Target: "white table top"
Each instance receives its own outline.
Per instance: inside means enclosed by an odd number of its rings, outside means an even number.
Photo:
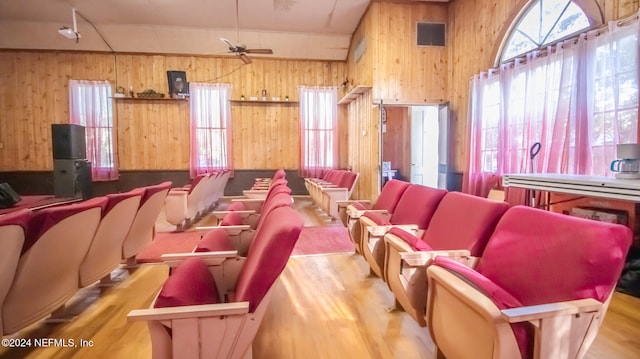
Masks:
[[[618,179],[611,177],[577,175],[555,174],[508,174],[503,176],[503,186],[562,193],[581,195],[585,196],[625,200],[635,202],[640,202],[640,180],[634,180]]]

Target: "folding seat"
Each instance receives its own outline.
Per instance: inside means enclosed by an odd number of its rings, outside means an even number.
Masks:
[[[245,206],[245,210],[253,210],[259,213],[261,208],[265,202],[269,200],[269,198],[277,193],[284,192],[291,194],[291,189],[287,185],[288,181],[285,179],[278,179],[273,181],[265,197],[263,198],[236,198],[231,200],[232,204],[239,202]],[[220,218],[220,211],[214,211],[212,214]],[[226,213],[222,213],[223,216]]]
[[[421,238],[402,230],[393,228],[384,237],[386,255],[384,265],[385,278],[396,299],[403,309],[422,326],[426,325],[424,318],[426,303],[426,265],[437,255],[446,254],[463,262],[468,263],[481,255],[499,220],[509,207],[507,203],[494,201],[484,198],[458,192],[448,192],[440,202],[426,230]]]
[[[334,219],[339,219],[338,202],[341,202],[349,200],[355,188],[359,174],[349,171],[344,171],[340,180],[335,187],[322,186],[321,192],[319,198],[319,204],[322,209]]]
[[[395,227],[416,233],[419,237],[426,230],[437,207],[447,191],[420,185],[413,184],[405,190],[394,211],[390,216],[386,214],[377,212],[366,212],[360,217],[361,235],[361,251],[370,266],[371,272],[384,280],[385,245],[383,237],[391,228]]]
[[[328,170],[322,178],[323,179],[315,178],[309,178],[305,179],[305,186],[311,197],[314,202],[318,203],[317,199],[320,186],[324,186],[328,187],[333,186],[334,188],[341,177],[344,171],[340,170]]]
[[[5,298],[13,281],[24,240],[28,222],[32,214],[30,210],[24,209],[0,216],[0,336],[5,335],[2,316],[2,307]]]
[[[78,290],[78,275],[80,264],[85,257],[101,218],[101,213],[107,202],[107,197],[98,197],[81,203],[47,208],[34,212],[29,221],[14,279],[2,307],[3,329],[6,333],[13,333],[47,316],[63,306]]]
[[[407,182],[396,180],[390,180],[383,188],[376,202],[372,205],[367,201],[357,200],[359,201],[346,201],[345,204],[338,204],[345,208],[344,214],[345,218],[344,222],[349,231],[350,237],[354,243],[357,251],[361,252],[360,244],[361,236],[361,228],[359,224],[359,219],[364,213],[368,211],[386,213],[390,215],[394,212],[398,202],[404,192],[411,184]]]
[[[522,206],[516,206],[509,209],[500,220],[475,268],[470,268],[444,256],[438,256],[427,269],[428,287],[426,321],[439,353],[448,358],[500,359],[525,358],[583,358],[594,339],[603,320],[632,239],[632,231],[625,226],[578,218]]]
[[[79,277],[79,284],[81,288],[89,285],[100,279],[110,279],[110,274],[121,262],[121,254],[123,242],[130,229],[132,223],[140,205],[140,201],[145,191],[143,188],[139,188],[124,193],[110,194],[106,196],[108,201],[102,214],[102,218],[85,257],[80,266]]]
[[[268,190],[271,186],[272,182],[276,180],[281,179],[286,181],[285,176],[286,178],[286,172],[282,169],[280,169],[274,173],[273,180],[267,181],[263,184],[259,185],[255,185],[251,189],[242,191],[244,196],[251,199],[261,199],[266,197]]]
[[[135,265],[135,255],[151,243],[154,237],[154,230],[155,222],[161,210],[172,182],[168,181],[155,185],[142,187],[145,191],[141,198],[139,207],[133,222],[123,242],[122,249],[122,258],[127,260],[129,265]]]
[[[268,189],[268,188],[273,180],[279,179],[283,179],[286,177],[286,173],[284,169],[280,168],[279,169],[275,171],[273,176],[270,178],[255,178],[254,184],[251,188],[256,190],[260,189]]]
[[[299,214],[290,207],[281,207],[271,213],[271,218],[252,246],[246,258],[242,259],[234,257],[221,261],[217,266],[199,258],[191,258],[180,263],[174,270],[163,286],[150,309],[131,311],[128,316],[129,321],[147,320],[152,343],[152,355],[153,359],[178,358],[184,359],[207,358],[251,358],[252,343],[269,303],[274,284],[285,267],[304,223]]]
[[[192,221],[195,221],[199,216],[207,207],[206,203],[207,187],[210,175],[206,174],[197,176],[192,180],[191,185],[186,188],[173,188],[167,193],[164,205],[167,221],[176,226],[186,225]]]
[[[231,212],[225,216],[219,226],[205,227],[197,227],[196,230],[206,233],[203,235],[209,237],[209,241],[213,241],[217,238],[220,231],[224,231],[225,235],[220,237],[229,237],[229,239],[223,238],[219,240],[224,241],[228,241],[233,245],[224,250],[237,250],[240,256],[245,256],[249,249],[250,245],[264,223],[269,213],[280,207],[291,207],[293,203],[292,197],[287,193],[276,193],[270,200],[265,203],[260,214],[255,219],[255,223],[246,224],[242,217],[235,212]]]

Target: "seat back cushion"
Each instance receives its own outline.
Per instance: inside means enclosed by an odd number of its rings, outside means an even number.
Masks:
[[[303,221],[300,215],[290,207],[279,207],[268,213],[261,229],[254,239],[247,255],[247,259],[239,274],[234,297],[234,301],[249,301],[249,312],[254,312],[259,304],[285,267],[303,226]]]
[[[164,190],[168,191],[172,184],[173,183],[169,181],[158,184],[150,186],[143,187],[141,187],[145,189],[145,192],[141,199],[140,206],[142,207],[146,201],[150,199],[152,196],[158,192],[164,191]]]
[[[47,232],[52,227],[66,218],[91,208],[100,207],[102,213],[109,200],[105,197],[97,197],[77,204],[71,204],[47,208],[34,212],[29,221],[24,243],[22,249],[21,254],[23,254],[31,248],[43,234]]]
[[[337,183],[338,188],[345,188],[349,190],[351,190],[354,185],[358,174],[354,172],[348,171],[343,171],[343,173],[339,183]]]
[[[261,213],[256,224],[256,229],[260,227],[266,217],[264,216],[271,211],[277,208],[284,207],[291,207],[292,203],[292,198],[289,194],[285,193],[279,193],[274,195],[272,199],[264,204],[263,209],[262,207]]]
[[[195,252],[208,252],[227,251],[231,251],[236,249],[233,244],[227,231],[219,228],[215,228],[207,232],[198,243],[194,251]]]
[[[430,264],[440,266],[458,277],[490,299],[496,306],[500,310],[512,308],[523,307],[521,303],[509,293],[476,271],[450,258],[441,256],[437,256]],[[510,325],[514,333],[519,349],[522,358],[529,358],[531,353],[531,347],[529,338],[532,333],[532,327],[525,323],[515,323]]]
[[[472,256],[480,256],[487,242],[499,220],[509,207],[507,203],[494,201],[484,198],[458,192],[448,192],[439,204],[423,237],[424,241],[435,250],[468,249]]]
[[[410,183],[408,182],[397,180],[392,179],[386,183],[381,192],[376,202],[372,207],[372,209],[379,210],[386,210],[390,213],[393,213],[397,205],[397,204],[405,190],[409,187]]]
[[[238,202],[231,202],[227,208],[226,209],[226,210],[231,211],[242,211],[247,210],[247,209],[246,205],[242,202]]]
[[[399,201],[389,221],[393,224],[416,224],[421,229],[426,229],[439,203],[447,192],[446,190],[433,188],[425,186],[413,184],[406,189]]]
[[[625,226],[574,217],[521,206],[516,206],[509,209],[502,217],[488,243],[476,269],[480,273],[510,293],[524,305],[534,305],[554,302],[592,298],[604,303],[612,291],[619,277],[632,240],[632,231]]]
[[[155,308],[213,304],[220,302],[218,290],[214,279],[205,262],[199,258],[188,258],[174,269],[164,284],[154,303]]]
[[[221,226],[229,226],[242,225],[243,221],[241,215],[237,212],[233,211],[226,214],[225,214],[220,223]]]
[[[105,207],[103,211],[103,217],[107,215],[117,204],[129,198],[137,196],[141,197],[146,191],[142,188],[137,188],[130,191],[122,193],[117,193],[105,195],[108,199],[107,205]]]

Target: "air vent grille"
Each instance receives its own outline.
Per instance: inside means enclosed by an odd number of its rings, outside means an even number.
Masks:
[[[446,24],[441,23],[417,22],[417,46],[445,46],[445,42]]]

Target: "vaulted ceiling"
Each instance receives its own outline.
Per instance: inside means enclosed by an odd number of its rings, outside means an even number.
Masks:
[[[0,0],[0,48],[11,49],[42,49],[104,51],[178,54],[219,54],[228,50],[219,37],[227,38],[234,43],[241,43],[250,48],[271,48],[275,52],[271,57],[282,58],[336,60],[346,60],[351,37],[371,0],[18,0]],[[67,39],[58,33],[58,29],[63,26],[73,28],[72,7],[77,9],[77,28],[81,35],[79,41]]]

